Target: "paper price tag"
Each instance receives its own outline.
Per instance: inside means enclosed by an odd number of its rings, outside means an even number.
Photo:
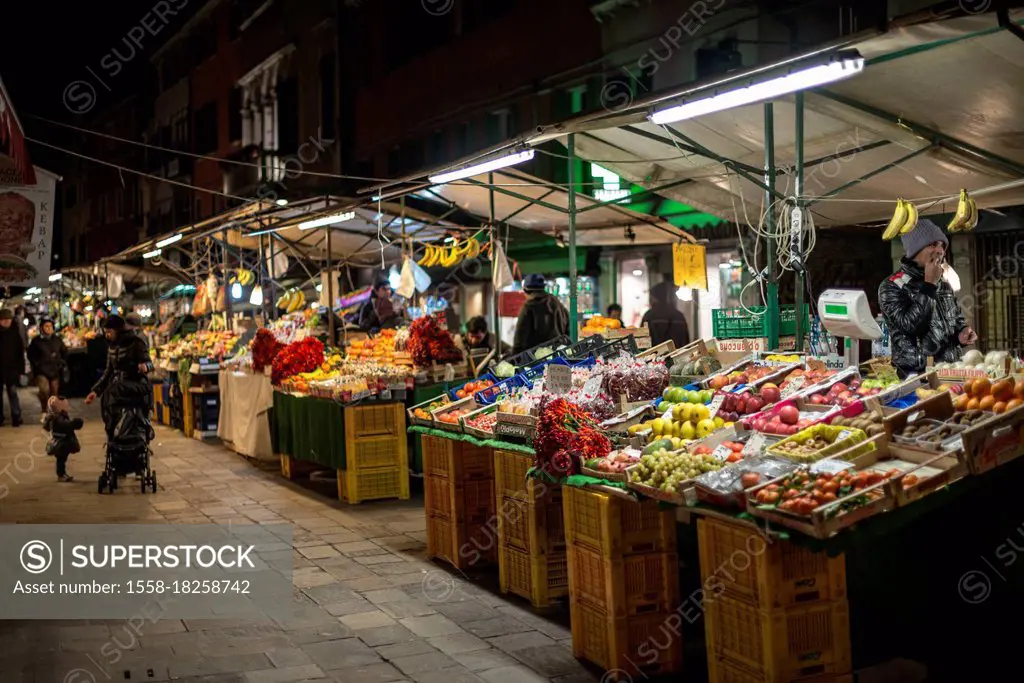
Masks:
[[[732,453],[732,449],[731,449],[723,444],[721,444],[714,449],[711,454],[716,460],[723,462],[727,460]]]
[[[545,370],[544,383],[545,389],[550,392],[556,394],[566,394],[570,392],[572,388],[572,368],[568,365],[552,364],[547,366]]]
[[[595,396],[599,395],[601,391],[603,382],[603,376],[597,375],[589,378],[585,383],[582,389],[582,393],[586,395]]]
[[[764,448],[767,440],[765,434],[758,432],[754,432],[745,444],[742,452],[744,457],[756,456],[760,454]]]
[[[444,372],[444,382],[449,383],[455,380],[455,372],[454,367],[450,364],[446,364]]]
[[[781,392],[781,397],[786,398],[796,393],[806,385],[806,376],[798,376],[793,378]]]
[[[723,403],[725,398],[724,394],[718,394],[713,397],[711,402],[708,407],[710,416],[712,419],[717,416],[717,414]]]
[[[840,441],[844,440],[848,438],[853,434],[850,430],[844,429],[836,437],[835,441]]]

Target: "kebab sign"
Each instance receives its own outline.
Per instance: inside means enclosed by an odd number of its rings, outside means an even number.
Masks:
[[[36,166],[37,184],[32,186],[0,186],[0,286],[45,286],[48,281],[52,244],[55,189],[57,177]]]

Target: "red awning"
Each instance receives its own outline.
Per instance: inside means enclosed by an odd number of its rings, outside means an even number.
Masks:
[[[0,79],[0,185],[36,185],[36,180],[33,166],[29,158],[25,145],[24,135],[6,90]]]

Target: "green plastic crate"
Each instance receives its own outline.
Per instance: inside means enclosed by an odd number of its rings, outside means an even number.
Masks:
[[[759,338],[768,336],[768,317],[765,313],[767,307],[759,306],[750,306],[747,310],[741,307],[718,309],[713,310],[713,336],[718,339],[749,338]],[[780,306],[780,323],[779,336],[794,335],[796,330],[796,320],[795,305]],[[809,329],[809,320],[808,305],[803,305],[803,329],[806,333]]]

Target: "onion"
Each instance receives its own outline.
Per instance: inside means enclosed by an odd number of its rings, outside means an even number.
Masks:
[[[972,349],[965,353],[963,357],[963,362],[970,366],[984,365],[985,359],[981,352],[975,349]]]

